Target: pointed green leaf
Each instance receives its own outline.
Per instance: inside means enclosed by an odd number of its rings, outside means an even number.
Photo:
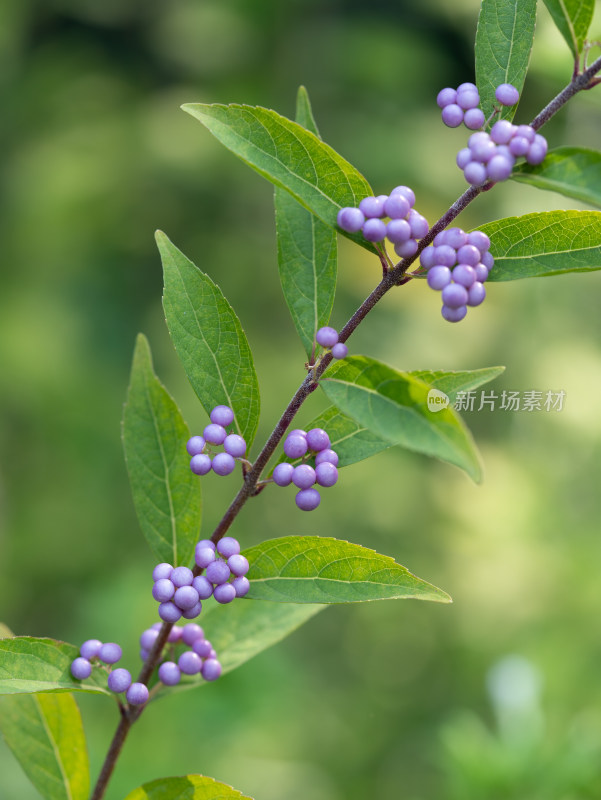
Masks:
[[[95,666],[90,677],[82,682],[72,678],[70,668],[72,661],[79,656],[79,649],[73,645],[47,638],[20,636],[19,637],[0,639],[0,694],[12,694],[42,692],[82,691],[111,695],[106,684],[106,671],[99,666]]]
[[[335,295],[337,272],[337,241],[335,231],[302,206],[284,189],[276,187],[274,196],[275,208],[279,275],[285,299],[308,357],[310,357],[317,329],[329,321]],[[297,100],[297,121],[317,134],[307,93],[301,87]]]
[[[224,674],[237,668],[264,650],[282,640],[320,611],[324,609],[324,605],[311,604],[275,603],[245,599],[226,606],[215,603],[212,598],[203,602],[202,625],[206,637],[210,640],[218,655]],[[178,686],[162,688],[159,697],[170,693],[197,688],[207,684],[194,677],[182,679]]]
[[[48,800],[86,800],[89,793],[89,767],[85,736],[79,709],[72,695],[68,693],[41,693],[0,697],[0,728],[7,744],[31,781],[42,796]]]
[[[583,44],[586,38],[593,15],[594,9],[594,0],[544,0],[545,4],[555,23],[571,50],[576,59],[581,52]]]
[[[535,166],[524,163],[514,169],[511,179],[528,184],[544,190],[553,191],[601,208],[601,152],[590,149],[575,147],[561,147],[548,152],[543,162]]]
[[[501,83],[511,83],[521,93],[528,67],[534,36],[536,17],[536,0],[483,0],[479,16],[475,45],[476,80],[485,117],[489,116],[496,104],[495,89]],[[515,107],[503,107],[501,113],[497,118],[513,119]]]
[[[313,114],[308,92],[304,86],[300,86],[297,93],[296,110],[296,115],[295,119],[296,123],[315,134],[317,137],[321,139]]]
[[[592,271],[601,269],[601,212],[568,210],[534,213],[518,217],[509,217],[486,224],[480,227],[491,238],[491,252],[496,260],[487,281],[504,281],[530,277],[550,276],[568,272]]]
[[[465,392],[474,389],[495,379],[504,372],[505,367],[500,366],[462,371],[421,370],[409,372],[412,376],[427,383],[431,387],[440,391],[448,396],[451,404],[455,402],[458,392]]]
[[[260,403],[258,383],[251,352],[244,332],[237,316],[217,285],[181,253],[160,230],[156,235],[164,271],[164,288],[163,305],[171,338],[191,384],[207,414],[218,404],[229,405],[235,413],[234,426],[250,448],[258,424]]]
[[[185,104],[182,108],[201,122],[222,144],[269,181],[291,193],[301,204],[328,225],[334,227],[339,207],[357,206],[364,197],[373,195],[373,191],[363,176],[350,164],[312,132],[269,109],[242,105],[223,105]],[[349,234],[340,232],[374,253],[376,249],[359,234]]]
[[[190,433],[175,403],[154,373],[150,348],[147,339],[140,333],[137,338],[122,426],[122,436],[125,456],[135,507],[142,530],[153,553],[159,560],[174,564],[189,565],[200,529],[201,511],[200,481],[189,469],[189,458],[185,446]]]
[[[284,603],[341,603],[410,598],[450,603],[450,597],[438,588],[416,577],[390,557],[381,555],[362,546],[331,538],[311,536],[288,536],[264,542],[244,551],[251,566],[248,575],[251,586],[248,597]]]
[[[249,796],[245,795],[225,784],[201,775],[190,774],[190,775],[157,779],[145,784],[128,794],[125,800],[253,800]]]
[[[362,425],[389,442],[454,464],[465,470],[475,481],[481,480],[481,469],[479,458],[472,437],[459,416],[449,406],[432,412],[428,407],[429,385],[407,373],[399,372],[385,364],[362,356],[352,356],[330,367],[319,384],[331,402]]]

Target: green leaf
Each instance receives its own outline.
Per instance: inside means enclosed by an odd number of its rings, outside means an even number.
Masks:
[[[319,383],[329,399],[342,411],[386,441],[454,464],[463,469],[477,482],[481,477],[481,467],[476,449],[470,434],[459,416],[449,407],[434,412],[428,409],[429,385],[407,373],[400,372],[385,364],[362,356],[352,356],[330,367]]]
[[[1,622],[0,623],[0,639],[13,637],[15,635],[14,634],[9,627],[5,624]]]
[[[135,507],[142,530],[154,555],[162,562],[186,565],[190,562],[200,527],[201,513],[201,500],[200,483],[190,469],[185,445],[190,433],[175,403],[154,373],[150,348],[145,336],[139,334],[136,341],[129,388],[123,416],[122,435],[125,456]]]
[[[499,366],[474,370],[460,371],[423,370],[411,371],[409,374],[416,378],[425,382],[431,387],[443,392],[448,396],[451,404],[455,402],[458,393],[472,390],[495,379],[504,372],[505,367]]]
[[[364,197],[373,195],[373,191],[364,177],[350,164],[312,132],[269,109],[244,105],[223,105],[185,104],[182,108],[201,122],[223,145],[269,181],[291,193],[301,204],[328,225],[335,227],[337,213],[340,207],[357,206]],[[358,234],[348,234],[340,230],[346,236],[372,252],[376,252],[374,246]]]
[[[296,115],[295,119],[296,123],[315,134],[317,137],[321,139],[313,114],[308,92],[304,86],[300,86],[297,93],[296,108]]]
[[[290,634],[306,621],[325,608],[324,605],[272,603],[245,599],[227,606],[216,603],[211,599],[203,603],[202,626],[206,635],[217,652],[224,674],[240,666],[262,651],[275,644]],[[177,686],[162,689],[159,697],[174,692],[197,688],[207,683],[193,678],[184,678]]]
[[[84,732],[80,712],[72,694],[40,693],[27,695],[0,696],[0,728],[7,744],[31,781],[42,796],[48,800],[86,800],[89,792],[89,766]]]
[[[249,796],[245,795],[225,784],[204,776],[192,774],[190,775],[157,779],[145,784],[128,794],[125,800],[253,800]]]
[[[244,551],[251,566],[248,575],[250,585],[249,598],[286,603],[342,603],[409,598],[450,603],[450,598],[446,593],[413,575],[392,559],[361,546],[337,539],[312,536],[288,536],[264,542]]]
[[[576,59],[581,52],[594,12],[594,0],[543,0],[554,22],[569,46]]]
[[[601,152],[590,149],[575,147],[561,147],[548,152],[543,162],[539,165],[522,164],[513,171],[511,179],[528,184],[544,190],[553,191],[601,208]]]
[[[181,253],[160,230],[156,235],[164,271],[164,291],[163,304],[170,335],[191,384],[207,414],[218,404],[225,404],[233,409],[235,416],[233,425],[238,433],[244,437],[249,450],[257,428],[260,402],[258,383],[251,352],[244,332],[237,316],[217,285]]]
[[[534,36],[536,17],[536,0],[483,0],[479,16],[475,45],[476,80],[485,117],[489,116],[496,104],[495,89],[500,83],[511,83],[521,93],[528,67]],[[516,107],[502,107],[501,113],[497,118],[512,119]]]
[[[274,195],[276,222],[279,275],[285,299],[307,355],[311,355],[317,329],[328,322],[333,305],[337,279],[337,241],[335,231],[302,206],[284,189],[276,187]],[[301,87],[297,100],[297,121],[317,134],[307,93]]]
[[[496,260],[487,281],[506,281],[529,277],[551,276],[568,272],[592,271],[601,269],[601,212],[592,211],[563,210],[528,214],[520,217],[509,217],[483,225],[480,229],[491,238],[491,252]]]
[[[18,637],[0,639],[0,694],[13,694],[43,692],[81,691],[111,695],[106,684],[106,671],[99,666],[95,666],[90,677],[82,682],[72,678],[70,668],[72,661],[79,656],[79,648],[50,638]]]

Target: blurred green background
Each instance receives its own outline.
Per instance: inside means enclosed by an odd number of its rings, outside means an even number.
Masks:
[[[434,100],[439,88],[473,79],[473,44],[479,4],[475,0],[365,3],[357,0],[44,0],[5,0],[0,6],[1,179],[0,402],[0,617],[17,633],[51,636],[78,643],[91,636],[123,643],[128,664],[136,668],[138,633],[156,619],[148,582],[153,560],[137,527],[121,451],[120,422],[135,334],[142,329],[152,342],[156,368],[195,431],[206,423],[167,337],[161,306],[161,269],[152,234],[159,227],[220,285],[242,320],[255,355],[263,396],[260,442],[302,378],[304,357],[279,290],[270,186],[226,151],[195,121],[178,109],[183,102],[241,102],[267,106],[293,117],[297,86],[306,84],[323,138],[361,170],[380,194],[403,182],[415,188],[418,209],[434,222],[465,186],[453,160],[466,131],[444,129]],[[149,709],[128,742],[107,796],[116,800],[141,783],[162,776],[198,771],[231,784],[259,800],[458,800],[514,798],[569,800],[601,797],[600,581],[601,347],[600,276],[591,274],[491,285],[486,304],[453,327],[440,318],[439,301],[421,282],[389,295],[351,339],[350,348],[406,369],[508,366],[495,391],[565,391],[561,413],[492,411],[466,414],[483,454],[486,480],[478,487],[451,466],[396,450],[347,468],[315,514],[298,512],[288,491],[266,491],[244,510],[232,531],[247,545],[288,533],[333,535],[376,548],[452,594],[454,605],[389,602],[328,608],[287,640],[203,691],[176,696]],[[571,78],[571,58],[541,2],[535,50],[517,119],[526,121]],[[465,229],[498,217],[578,204],[510,182],[479,198],[458,221]],[[339,328],[378,280],[379,266],[367,253],[343,240],[333,325]],[[599,147],[600,89],[581,95],[545,129],[551,143]],[[81,697],[95,777],[116,723],[115,708],[101,697]],[[0,795],[8,800],[37,797],[5,745],[0,742]],[[236,490],[235,478],[206,478],[205,532],[209,532]],[[327,403],[316,393],[298,421],[307,421]]]

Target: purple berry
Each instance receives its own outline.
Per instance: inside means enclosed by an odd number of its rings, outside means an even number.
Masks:
[[[230,585],[234,587],[237,597],[244,597],[248,592],[250,588],[250,583],[248,579],[244,576],[240,576],[233,579]]]
[[[183,611],[189,611],[195,607],[199,601],[198,593],[191,584],[177,589],[173,597],[173,601],[178,608]]]
[[[220,585],[225,583],[229,580],[231,573],[226,561],[218,560],[209,565],[206,570],[206,577],[213,585]]]
[[[396,187],[392,190],[391,195],[401,194],[406,198],[412,208],[415,203],[415,195],[412,189],[405,185],[401,185]]]
[[[330,463],[337,467],[339,459],[337,454],[334,450],[330,449],[326,449],[319,452],[315,459],[315,463],[316,467],[321,463]]]
[[[186,446],[188,453],[192,456],[200,454],[204,449],[206,444],[205,440],[202,436],[196,435],[189,439]]]
[[[170,623],[175,623],[181,618],[182,614],[181,610],[171,601],[161,603],[158,607],[158,614],[163,621]]]
[[[392,244],[400,244],[411,238],[411,227],[408,221],[404,219],[393,219],[386,225],[386,236]],[[403,197],[399,195],[396,197]]]
[[[464,245],[468,243],[468,236],[460,227],[454,227],[446,230],[446,238],[445,243],[454,249],[457,250]]]
[[[471,162],[472,158],[472,153],[469,147],[465,147],[460,150],[457,154],[456,159],[456,163],[459,168],[463,170],[467,164]]]
[[[330,441],[329,436],[325,430],[320,428],[313,428],[307,432],[307,442],[310,449],[315,452],[321,451],[330,447]]]
[[[438,106],[442,109],[446,106],[456,103],[457,92],[455,89],[447,87],[448,88],[444,88],[438,93],[436,101]]]
[[[200,540],[197,544],[196,547],[200,549],[202,547],[208,547],[214,550],[216,549],[216,545],[215,544],[212,540],[208,539],[202,539],[204,540]]]
[[[316,334],[316,342],[323,347],[329,348],[338,342],[338,332],[333,328],[328,326],[324,326],[319,328]]]
[[[345,358],[348,354],[348,348],[346,344],[338,342],[332,349],[331,353],[334,358],[339,360]]]
[[[338,471],[335,465],[328,462],[324,462],[316,466],[315,471],[316,481],[320,486],[327,487],[333,486],[338,481]]]
[[[359,210],[364,214],[366,221],[372,218],[379,218],[384,216],[384,204],[379,197],[370,196],[363,199],[359,204]]]
[[[436,265],[429,270],[427,277],[428,286],[434,290],[439,291],[449,284],[451,283],[451,270],[446,266],[440,265]]]
[[[142,683],[134,682],[129,687],[127,690],[126,695],[127,702],[131,705],[143,705],[148,701],[149,693],[147,686]]]
[[[92,671],[92,666],[89,660],[83,657],[76,657],[71,664],[71,673],[74,678],[78,680],[83,680],[89,677]]]
[[[481,254],[481,263],[490,271],[494,264],[494,259],[491,253],[488,251]]]
[[[384,206],[384,211],[386,216],[390,217],[391,220],[403,220],[408,214],[411,207],[408,200],[402,194],[398,193],[396,194],[392,194],[387,200]]]
[[[464,169],[464,176],[467,182],[474,186],[479,186],[484,184],[488,178],[486,168],[483,164],[476,161],[471,161]]]
[[[284,443],[284,451],[287,457],[295,459],[305,455],[308,449],[308,445],[306,437],[296,434],[289,434]]]
[[[158,673],[159,680],[166,686],[173,686],[178,684],[181,678],[181,671],[175,662],[170,661],[166,661],[159,666]]]
[[[459,93],[467,90],[474,91],[478,91],[477,87],[474,83],[468,82],[464,82],[458,87],[457,88],[457,92]]]
[[[227,564],[233,576],[240,577],[246,575],[249,570],[249,563],[246,557],[240,554],[233,554],[228,559]]]
[[[181,641],[183,628],[176,626],[178,625],[173,625],[168,635],[167,639],[168,643],[173,644],[177,643]]]
[[[319,492],[313,488],[308,488],[300,491],[296,494],[295,501],[298,508],[307,511],[313,510],[319,506],[321,499]]]
[[[420,263],[425,269],[429,269],[437,263],[436,260],[435,248],[432,246],[428,246],[421,251],[420,258]]]
[[[442,290],[442,299],[445,306],[455,309],[466,305],[468,297],[467,289],[462,285],[455,283],[451,283]]]
[[[218,679],[222,672],[222,667],[219,661],[213,658],[209,658],[203,662],[201,669],[201,673],[204,679],[208,681],[212,681]]]
[[[509,144],[509,149],[511,154],[516,157],[525,156],[528,152],[530,148],[530,142],[524,137],[518,136],[514,136]]]
[[[478,90],[466,89],[457,92],[456,104],[464,111],[476,109],[480,102],[480,98]]]
[[[456,103],[445,106],[442,110],[442,114],[441,114],[443,123],[448,127],[454,128],[459,126],[463,122],[464,114],[464,110]]]
[[[474,307],[479,305],[484,299],[486,295],[486,291],[484,287],[481,282],[474,282],[472,286],[469,288],[468,295],[468,300],[467,305]]]
[[[231,556],[240,553],[240,544],[234,537],[224,536],[217,544],[217,550],[221,556],[227,559]]]
[[[192,608],[182,611],[182,617],[185,619],[193,619],[197,618],[200,614],[202,610],[202,604],[200,599]]]
[[[203,436],[208,443],[217,445],[221,445],[224,441],[227,434],[225,429],[222,425],[215,423],[211,423],[206,426],[203,432]]]
[[[210,471],[212,462],[210,456],[206,454],[198,454],[193,456],[190,462],[190,468],[193,473],[197,475],[205,475]]]
[[[496,153],[496,145],[487,135],[487,139],[478,140],[474,144],[470,144],[470,148],[473,160],[482,163],[488,162]]]
[[[480,250],[473,245],[467,244],[458,249],[456,255],[457,259],[457,263],[467,264],[474,267],[480,260],[481,256]]]
[[[234,457],[226,452],[221,452],[213,457],[212,464],[212,469],[214,473],[220,476],[225,476],[230,474],[234,471],[236,464]]]
[[[468,289],[473,285],[476,280],[476,273],[474,267],[466,264],[460,263],[452,270],[452,280],[456,283],[461,285]]]
[[[223,445],[226,452],[233,457],[242,457],[246,452],[246,443],[243,437],[237,434],[229,434],[225,439]]]
[[[97,639],[91,639],[86,641],[81,645],[80,650],[80,655],[85,659],[89,660],[93,658],[98,657],[100,649],[102,646],[102,642]]]
[[[203,600],[207,599],[212,596],[213,590],[213,586],[206,576],[202,575],[203,576],[196,576],[193,581],[193,586],[196,590],[198,594],[199,600]]]
[[[450,308],[446,305],[442,305],[441,313],[444,319],[450,322],[457,322],[462,320],[466,316],[467,312],[467,308],[465,305],[458,308]]]
[[[229,406],[223,405],[218,405],[211,411],[210,416],[211,422],[219,426],[226,427],[232,423],[234,419],[234,412]],[[219,445],[222,442],[212,442]]]
[[[289,486],[292,480],[292,474],[294,469],[293,465],[287,462],[282,462],[274,468],[272,476],[274,483],[279,486]]]
[[[411,230],[411,237],[417,239],[423,238],[429,232],[429,225],[425,217],[412,209],[409,215],[409,222]]]
[[[350,233],[356,233],[361,229],[365,221],[365,216],[358,208],[350,207],[344,207],[339,210],[337,217],[337,225],[343,230]]]
[[[193,623],[188,623],[182,627],[182,633],[181,637],[183,642],[187,645],[191,647],[196,639],[204,639],[204,631],[200,625]]]
[[[236,597],[236,592],[235,587],[233,587],[231,583],[227,583],[216,586],[213,593],[215,600],[221,604],[226,604],[233,601]]]
[[[110,690],[114,692],[119,693],[126,691],[130,686],[132,682],[132,678],[130,672],[126,669],[122,668],[118,668],[111,671],[108,677],[107,683]]]
[[[155,566],[152,575],[154,581],[164,578],[169,578],[173,570],[173,565],[163,562]]]
[[[367,219],[362,229],[363,235],[367,241],[376,242],[382,241],[386,236],[386,224],[381,219],[375,218]]]
[[[470,108],[464,112],[464,125],[471,130],[478,130],[485,124],[485,116],[483,111],[478,108]]]
[[[440,245],[435,248],[435,265],[440,265],[450,267],[454,266],[457,260],[456,249],[449,245]]]
[[[101,646],[98,655],[101,661],[107,664],[113,664],[118,662],[122,656],[122,651],[120,646],[115,643],[106,643]]]
[[[315,471],[309,464],[301,464],[293,469],[292,482],[300,489],[307,489],[315,483]]]
[[[533,142],[536,134],[535,130],[529,125],[523,124],[517,126],[516,130],[514,135],[525,138],[531,143]]]
[[[467,234],[467,241],[466,243],[475,247],[479,250],[481,254],[487,251],[490,247],[490,239],[483,231],[475,230]]]
[[[203,640],[199,639],[194,642],[192,646],[193,651],[201,658],[209,658],[212,648],[211,642],[207,640]]]
[[[487,165],[487,175],[490,181],[497,182],[506,180],[510,177],[514,164],[514,159],[500,154],[490,159]]]
[[[546,155],[548,146],[546,141],[543,136],[537,135],[534,141],[531,145],[526,156],[526,160],[529,164],[536,165],[542,163]]]
[[[394,246],[395,253],[402,258],[407,258],[413,256],[417,252],[418,246],[417,242],[414,238],[410,238],[405,242],[398,244]]]
[[[149,652],[152,648],[155,642],[159,635],[159,631],[154,628],[149,628],[144,631],[140,636],[139,643],[141,648]]]
[[[181,672],[188,675],[193,675],[199,673],[202,665],[202,661],[199,655],[192,650],[187,650],[181,654],[178,660],[178,666]]]
[[[192,570],[184,566],[175,567],[171,575],[170,580],[176,588],[192,584],[193,576]]]
[[[488,276],[489,272],[488,268],[482,263],[478,263],[474,268],[476,276],[476,281],[481,283],[485,282]]]
[[[516,87],[507,83],[505,83],[498,86],[495,91],[495,97],[500,104],[506,106],[513,106],[519,101],[519,92]]]
[[[175,592],[175,587],[171,580],[163,578],[155,582],[153,586],[152,593],[153,598],[159,603],[167,601],[171,599]]]
[[[215,550],[208,547],[200,547],[197,545],[195,549],[195,562],[198,567],[204,569],[211,563],[216,560],[216,555]]]
[[[490,133],[491,139],[498,145],[504,145],[508,143],[516,132],[516,126],[507,120],[498,120],[492,127]]]

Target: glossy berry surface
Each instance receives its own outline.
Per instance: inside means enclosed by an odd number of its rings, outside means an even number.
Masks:
[[[338,481],[338,470],[332,463],[325,462],[316,466],[315,471],[316,481],[320,486],[327,487],[333,486]]]
[[[516,87],[511,84],[505,83],[498,86],[495,91],[495,97],[500,104],[506,106],[513,106],[519,101],[519,92]]]
[[[231,575],[230,570],[226,562],[219,560],[209,565],[206,570],[206,578],[212,583],[218,585],[222,584],[228,581]]]
[[[341,359],[345,358],[348,354],[348,347],[343,343],[338,343],[331,349],[332,356],[336,359]]]
[[[214,590],[213,595],[216,601],[222,604],[226,604],[233,601],[236,597],[236,591],[234,586],[230,583],[224,583],[224,584],[216,586]]]
[[[230,570],[233,575],[238,577],[246,575],[249,569],[249,563],[246,557],[240,554],[234,554],[229,557],[227,563]]]
[[[102,646],[102,642],[97,639],[91,639],[86,641],[81,645],[80,650],[80,655],[85,659],[91,659],[98,656],[100,649]]]
[[[152,597],[158,602],[165,602],[171,599],[175,592],[175,585],[167,578],[162,578],[154,583],[152,590]]]
[[[153,580],[157,580],[161,578],[169,578],[174,567],[170,564],[165,562],[160,562],[154,569],[152,574]]]
[[[199,603],[199,597],[197,592],[192,585],[184,586],[177,589],[173,597],[174,604],[182,611],[188,611],[194,608]]]
[[[100,660],[107,664],[113,664],[118,662],[122,656],[122,649],[117,643],[106,643],[101,646],[98,655]]]
[[[308,449],[308,445],[306,437],[296,434],[289,434],[284,443],[284,453],[290,458],[299,458],[305,455]]]
[[[308,488],[300,491],[296,495],[295,500],[297,507],[302,510],[307,511],[313,510],[319,506],[321,498],[319,491],[313,488]]]
[[[132,683],[132,677],[128,670],[123,668],[117,668],[119,669],[112,670],[108,677],[107,683],[110,690],[117,693],[126,691]]]
[[[333,328],[329,326],[324,326],[319,328],[316,334],[316,340],[319,345],[329,348],[333,346],[338,340],[338,332]]]
[[[216,560],[216,555],[215,550],[208,547],[197,547],[195,550],[195,562],[199,568],[205,569],[208,565]]]
[[[181,638],[182,642],[189,646],[192,646],[193,642],[200,638],[204,638],[204,631],[200,625],[193,623],[187,623],[182,629]]]
[[[223,445],[226,453],[234,457],[242,457],[246,452],[246,443],[243,437],[237,434],[229,434],[225,439]]]
[[[216,547],[219,554],[226,558],[240,553],[240,543],[233,537],[225,536],[220,539]]]
[[[89,677],[92,671],[92,665],[85,657],[78,657],[71,663],[71,673],[74,678],[78,680],[83,680]]]
[[[198,674],[200,671],[202,663],[200,656],[192,650],[187,650],[180,655],[177,664],[181,672],[188,675]]]
[[[222,672],[222,667],[219,661],[213,658],[209,658],[203,662],[201,669],[201,673],[204,679],[208,681],[212,681],[218,679]]]
[[[244,576],[240,576],[233,579],[230,585],[234,587],[237,597],[244,597],[248,592],[250,588],[250,583],[248,579]]]
[[[193,581],[193,586],[196,590],[201,601],[207,599],[212,596],[213,590],[213,586],[209,580],[204,575],[200,575],[195,577]]]
[[[337,453],[332,449],[327,449],[319,452],[315,459],[315,466],[323,462],[328,462],[336,466],[338,465],[339,458]]]
[[[149,691],[146,685],[138,682],[133,682],[127,690],[126,695],[127,702],[131,705],[143,705],[148,701],[149,695]]]
[[[307,489],[315,483],[315,471],[309,464],[301,464],[294,468],[292,479],[293,484],[301,489]]]
[[[343,230],[350,233],[354,233],[360,231],[365,221],[365,216],[358,208],[344,207],[338,212],[337,219],[338,226]]]
[[[184,566],[178,566],[172,570],[170,579],[176,588],[192,584],[193,576],[192,570]]]
[[[158,613],[161,619],[166,622],[171,623],[177,622],[181,618],[182,614],[181,610],[171,601],[167,601],[160,604],[158,608]]]
[[[321,451],[330,447],[330,441],[329,436],[325,430],[320,428],[314,428],[309,430],[306,438],[309,448],[315,452]]]
[[[166,686],[173,686],[179,684],[181,677],[181,671],[175,662],[170,661],[166,661],[159,666],[158,673],[159,680]]]
[[[210,417],[211,422],[225,428],[233,422],[234,418],[234,412],[229,406],[223,405],[218,405],[211,410]]]
[[[203,432],[203,436],[208,443],[218,445],[222,444],[224,442],[226,435],[226,431],[224,427],[216,423],[211,423],[206,426]]]
[[[227,452],[220,452],[213,457],[212,462],[212,469],[214,473],[220,476],[225,476],[231,474],[234,470],[236,465],[235,458]]]
[[[189,454],[192,456],[202,453],[206,445],[205,439],[201,436],[197,435],[190,438],[187,443],[186,448]]]
[[[275,467],[272,476],[274,483],[281,487],[290,485],[292,481],[292,475],[294,468],[292,464],[286,462],[282,462]]]
[[[201,454],[197,454],[192,457],[190,461],[190,468],[193,473],[200,476],[208,474],[211,470],[211,466],[212,462],[211,457],[207,454],[203,453]]]

